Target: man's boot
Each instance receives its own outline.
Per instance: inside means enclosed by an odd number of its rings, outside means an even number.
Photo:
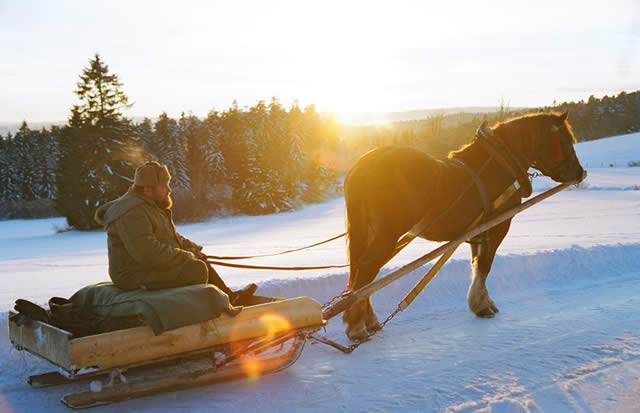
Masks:
[[[257,285],[255,283],[251,283],[239,290],[233,291],[230,297],[231,304],[235,306],[240,305],[246,305],[248,299],[252,297],[255,293],[257,289]]]
[[[247,299],[254,295],[257,289],[257,284],[251,283],[245,287],[237,291],[233,291],[227,286],[219,275],[211,265],[207,263],[209,279],[208,282],[214,285],[220,289],[229,296],[230,303],[235,306],[238,305],[243,305]]]

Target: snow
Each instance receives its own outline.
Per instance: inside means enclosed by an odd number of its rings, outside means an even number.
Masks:
[[[159,395],[96,408],[96,412],[137,411],[313,411],[387,411],[508,412],[640,411],[640,225],[640,168],[627,167],[628,162],[640,160],[640,133],[578,144],[575,149],[590,175],[578,189],[566,190],[517,216],[496,258],[488,282],[489,291],[501,311],[493,320],[478,319],[468,311],[465,296],[469,281],[469,248],[463,245],[414,303],[350,356],[323,345],[308,343],[299,361],[284,371],[255,380],[243,380]],[[0,412],[67,411],[58,401],[64,393],[88,389],[88,383],[34,390],[25,383],[29,375],[55,370],[44,361],[12,348],[8,340],[7,315],[17,297],[43,304],[52,296],[67,297],[84,285],[108,279],[105,232],[56,232],[65,225],[63,218],[0,221],[0,376]],[[181,233],[205,245],[206,253],[218,255],[241,255],[271,253],[314,243],[345,231],[343,198],[295,211],[259,217],[232,217],[178,227]],[[218,267],[219,271],[231,287],[257,281],[260,294],[287,297],[307,295],[325,303],[346,287],[346,270],[318,270],[303,272],[253,271]],[[270,265],[338,265],[347,261],[343,239],[301,252],[246,262]],[[373,304],[380,317],[386,317],[425,271],[420,269],[374,295]],[[417,239],[383,269],[384,274],[434,249],[437,244]],[[342,324],[337,317],[330,322],[325,335],[346,345]],[[534,191],[540,191],[555,185],[549,179],[535,179]]]

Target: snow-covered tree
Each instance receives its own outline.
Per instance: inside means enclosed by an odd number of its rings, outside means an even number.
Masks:
[[[35,156],[38,150],[35,134],[28,126],[26,121],[23,121],[20,128],[16,134],[13,141],[14,150],[13,151],[13,161],[16,165],[17,180],[19,183],[19,191],[20,199],[30,201],[36,199],[38,190],[36,186],[38,179],[36,175],[38,167],[35,162]]]
[[[167,165],[172,176],[172,181],[171,185],[176,197],[183,197],[188,195],[191,191],[191,184],[187,170],[185,143],[179,129],[178,123],[173,119],[169,117],[166,113],[162,113],[156,122],[154,128],[155,142],[157,146],[157,155],[160,162]]]
[[[5,201],[11,201],[20,199],[21,195],[18,183],[18,174],[15,150],[14,138],[10,133],[5,137],[0,136],[0,200]]]
[[[98,227],[93,219],[93,215],[98,206],[120,195],[127,190],[132,181],[135,163],[139,161],[137,157],[135,138],[131,132],[130,123],[123,115],[121,111],[129,107],[128,98],[121,89],[122,85],[117,75],[109,73],[108,67],[97,53],[87,67],[83,69],[75,92],[81,103],[73,107],[68,125],[61,135],[59,144],[60,152],[58,182],[59,195],[56,207],[67,219],[70,226],[79,229],[92,229]]]
[[[225,138],[225,132],[222,124],[222,120],[217,112],[211,111],[199,129],[200,138],[198,139],[199,147],[189,149],[193,156],[195,151],[199,156],[197,164],[197,175],[199,178],[197,187],[194,186],[194,192],[203,207],[207,207],[210,203],[215,202],[216,192],[215,188],[224,183],[228,179],[224,154],[221,149]]]

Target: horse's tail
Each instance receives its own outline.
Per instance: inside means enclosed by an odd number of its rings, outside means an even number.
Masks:
[[[358,267],[361,258],[365,252],[368,244],[368,224],[366,206],[366,201],[364,198],[364,191],[356,185],[349,185],[352,181],[346,180],[345,185],[346,230],[346,234],[349,268],[349,275],[348,288],[352,291],[356,279]]]

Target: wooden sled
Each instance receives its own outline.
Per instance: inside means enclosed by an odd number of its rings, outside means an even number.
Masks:
[[[32,376],[27,381],[33,387],[38,388],[91,379],[88,391],[63,395],[62,402],[70,408],[84,408],[174,390],[241,378],[254,378],[287,368],[296,361],[302,352],[307,335],[325,325],[320,304],[308,297],[280,300],[256,296],[251,306],[245,307],[235,318],[223,313],[218,318],[168,331],[156,336],[148,326],[143,326],[72,339],[71,333],[41,321],[33,321],[20,325],[12,320],[15,313],[10,312],[9,337],[15,347],[47,360],[58,367],[58,371]]]

